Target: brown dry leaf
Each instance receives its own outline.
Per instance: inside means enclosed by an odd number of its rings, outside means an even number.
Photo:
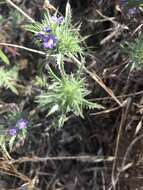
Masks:
[[[18,65],[20,66],[20,70],[23,70],[28,68],[28,59],[22,59],[18,60]]]
[[[6,25],[0,28],[0,43],[10,42],[11,40],[11,30],[8,25]]]
[[[52,10],[56,11],[56,8],[52,5],[50,4],[49,0],[45,0],[44,3],[43,7],[44,9],[50,11],[48,10]]]
[[[6,36],[4,35],[2,30],[0,28],[0,43],[5,43],[6,41]],[[3,46],[0,46],[0,50],[2,47]]]

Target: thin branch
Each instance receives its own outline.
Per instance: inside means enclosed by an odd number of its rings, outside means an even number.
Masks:
[[[0,43],[0,45],[7,46],[14,47],[22,49],[35,53],[42,55],[46,55],[46,53],[42,51],[37,50],[25,47],[26,46],[22,46],[13,44],[5,43]]]
[[[122,173],[123,172],[127,169],[131,167],[132,167],[133,163],[134,162],[128,162],[130,163],[126,164],[127,159],[128,161],[127,157],[128,157],[131,150],[138,140],[139,141],[142,137],[143,139],[143,134],[139,136],[134,139],[131,143],[127,149],[127,150],[124,157],[122,162],[121,167],[119,170],[119,171],[115,179],[114,178],[114,182],[116,185],[118,181],[120,176]],[[108,190],[112,190],[113,189],[112,186],[112,184],[108,189]]]
[[[50,156],[44,157],[35,157],[37,156],[29,157],[23,157],[15,160],[11,160],[1,161],[1,164],[16,164],[16,163],[18,164],[28,162],[44,162],[50,160],[55,160],[59,161],[64,160],[76,160],[85,162],[89,161],[87,162],[92,162],[99,163],[104,161],[108,162],[112,162],[114,159],[114,157],[110,156],[96,156],[84,155],[82,156],[65,156],[49,157]]]
[[[29,20],[33,23],[35,23],[35,20],[33,19],[21,9],[15,4],[10,0],[7,0],[5,1],[16,9],[27,18],[29,19],[27,20]]]
[[[93,79],[108,93],[116,102],[121,108],[122,106],[122,104],[117,98],[114,94],[112,90],[106,86],[100,77],[95,73],[93,73],[90,71],[85,67],[84,66],[84,71]],[[81,66],[81,62],[73,56],[71,54],[71,56],[73,60],[74,61],[80,66]]]
[[[122,129],[126,122],[126,119],[128,115],[129,110],[131,106],[131,98],[128,98],[128,101],[126,102],[126,106],[127,107],[123,108],[122,114],[121,121],[118,132],[118,136],[117,137],[115,150],[114,157],[115,158],[113,164],[112,168],[112,172],[111,176],[112,184],[114,190],[116,189],[117,177],[115,177],[116,164],[117,162],[119,148],[120,140],[122,133]]]

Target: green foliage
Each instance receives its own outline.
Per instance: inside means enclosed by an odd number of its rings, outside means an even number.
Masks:
[[[127,0],[126,5],[128,8],[133,7],[142,7],[143,5],[143,1],[141,0]]]
[[[71,54],[75,56],[77,56],[78,52],[80,54],[82,54],[82,50],[80,46],[79,47],[80,41],[78,37],[78,35],[76,35],[76,33],[77,31],[74,32],[69,30],[65,25],[64,25],[59,28],[57,28],[56,33],[58,40],[59,38],[58,51],[59,53],[65,56],[69,56],[69,58]]]
[[[133,62],[133,67],[131,68],[139,70],[143,68],[143,36],[140,37],[135,40],[136,41],[128,44],[128,48],[124,50],[128,53],[128,54],[130,58]]]
[[[4,0],[0,0],[0,5],[4,4],[5,3],[7,2]]]
[[[19,24],[20,24],[23,19],[23,17],[21,13],[20,13],[16,10],[10,10],[9,13],[8,17],[6,16],[0,15],[0,25],[7,24],[15,30],[15,27]],[[1,1],[0,3],[1,5]]]
[[[48,115],[57,112],[60,114],[60,121],[63,120],[63,116],[65,119],[66,114],[72,112],[76,115],[79,116],[83,117],[83,108],[87,108],[92,109],[97,108],[99,109],[104,108],[96,103],[92,103],[86,100],[85,98],[89,93],[89,92],[86,88],[85,81],[86,80],[82,78],[82,80],[79,76],[75,76],[72,74],[68,75],[64,75],[61,79],[55,75],[51,69],[49,67],[51,77],[52,79],[52,85],[50,85],[46,92],[40,93],[42,94],[37,97],[37,103],[38,101],[40,107],[44,109],[49,109],[49,111]]]
[[[10,157],[8,152],[8,148],[10,150],[12,150],[13,145],[16,138],[16,136],[11,136],[13,137],[8,136],[6,130],[6,122],[4,125],[4,123],[0,125],[0,150],[9,157]]]
[[[48,115],[55,114],[59,115],[56,117],[58,120],[58,126],[62,126],[66,118],[67,114],[71,113],[71,112],[78,116],[83,117],[83,109],[86,108],[88,109],[103,108],[103,107],[95,103],[90,102],[85,99],[90,92],[86,89],[85,79],[81,77],[82,69],[82,63],[77,69],[76,75],[72,73],[68,75],[65,70],[64,66],[64,62],[65,58],[71,58],[75,57],[80,58],[82,62],[84,60],[83,51],[81,44],[84,39],[80,36],[79,31],[80,26],[76,28],[72,26],[72,17],[71,8],[69,3],[67,3],[65,13],[65,17],[62,23],[59,23],[53,20],[53,16],[48,12],[44,14],[44,19],[40,22],[33,23],[24,27],[30,31],[41,36],[37,36],[39,44],[45,40],[49,33],[53,35],[57,38],[57,42],[55,47],[51,49],[45,49],[47,52],[47,58],[50,54],[56,61],[60,72],[60,78],[53,72],[48,64],[45,66],[48,67],[48,70],[51,77],[51,85],[48,86],[46,76],[41,74],[40,77],[37,76],[34,84],[42,88],[41,93],[37,98],[38,103],[40,108],[44,110],[48,110]],[[53,15],[58,19],[58,11]]]
[[[4,153],[2,154],[5,154],[9,159],[10,157],[10,156],[7,150],[6,143],[6,136],[3,129],[3,126],[0,125],[1,130],[0,131],[0,151]]]
[[[6,65],[10,65],[8,64],[10,63],[8,58],[0,48],[0,58]]]
[[[71,13],[71,9],[69,3],[67,3],[66,9],[66,13],[63,24],[58,24],[52,21],[52,17],[49,12],[47,13],[45,13],[44,18],[41,23],[37,22],[30,25],[25,26],[26,29],[36,34],[41,31],[46,27],[50,27],[52,30],[52,34],[56,36],[58,40],[58,43],[54,51],[52,50],[53,51],[48,50],[48,55],[51,54],[58,55],[56,54],[61,54],[62,56],[66,56],[70,57],[71,54],[75,56],[84,54],[83,53],[83,49],[81,47],[81,43],[83,40],[80,35],[79,32],[79,26],[78,28],[74,28],[71,23],[72,16]],[[54,16],[57,16],[57,13],[55,13]]]
[[[18,141],[25,140],[25,139],[27,135],[27,128],[19,129],[18,130],[17,122],[23,117],[24,113],[19,110],[17,110],[18,108],[6,113],[3,119],[2,120],[2,115],[0,118],[0,146],[1,150],[5,153],[8,154],[8,151],[6,150],[12,151],[13,147]],[[10,129],[13,128],[17,129],[17,131],[15,135],[9,135],[8,130]]]
[[[0,22],[1,24],[3,20],[3,16],[1,15],[0,15]]]
[[[6,145],[5,144],[5,135],[3,125],[0,125],[0,147],[3,151],[4,150]]]
[[[21,22],[23,18],[23,15],[16,10],[14,11],[10,11],[11,23],[14,28],[15,28],[15,26]]]
[[[100,109],[104,107],[86,100],[86,96],[90,93],[87,89],[84,78],[82,78],[81,73],[83,73],[84,56],[83,52],[82,43],[85,40],[79,35],[80,24],[77,28],[72,25],[72,15],[71,8],[69,2],[66,4],[65,17],[66,18],[61,17],[57,10],[53,16],[48,11],[44,15],[44,19],[40,22],[35,22],[24,27],[35,35],[35,40],[38,45],[42,45],[46,54],[46,58],[53,58],[51,59],[54,63],[56,60],[58,71],[59,75],[58,75],[52,71],[48,63],[41,67],[39,67],[43,69],[38,70],[37,76],[36,76],[34,81],[32,81],[35,86],[40,87],[40,95],[37,96],[36,100],[40,108],[44,110],[48,111],[48,115],[54,114],[58,120],[58,126],[62,126],[68,114],[73,113],[77,116],[81,116],[83,119],[83,109],[93,109],[97,108]],[[17,73],[12,69],[8,71],[1,68],[0,73],[3,79],[0,84],[1,87],[10,88],[13,92],[17,93],[15,86],[17,79]],[[69,74],[66,73],[64,62],[66,58],[76,59],[80,58],[81,64],[77,68],[76,74],[73,73]],[[51,84],[49,85],[47,84],[48,78],[43,71],[47,67],[48,71],[51,77]],[[15,20],[20,19],[17,14],[13,13],[13,19]],[[13,137],[10,142],[11,148],[16,138]],[[60,17],[62,20],[58,20]],[[10,117],[7,119],[10,120]]]
[[[47,80],[45,75],[43,73],[43,76],[39,77],[41,76],[36,76],[35,80],[33,81],[34,83],[34,85],[41,87],[46,87],[47,85]]]
[[[17,67],[15,67],[9,70],[7,70],[2,67],[1,69],[0,67],[0,78],[1,76],[0,84],[0,88],[3,87],[7,89],[9,89],[16,94],[18,94],[18,92],[16,88],[16,82],[18,79],[18,71]]]

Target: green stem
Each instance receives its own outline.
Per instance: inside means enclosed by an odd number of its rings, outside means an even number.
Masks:
[[[55,74],[49,65],[48,64],[48,68],[50,73],[54,79],[60,82],[61,82],[60,78]]]

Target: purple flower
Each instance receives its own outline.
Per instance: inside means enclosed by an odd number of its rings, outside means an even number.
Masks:
[[[57,40],[56,36],[55,36],[51,34],[47,36],[43,39],[43,45],[45,49],[53,49],[55,46],[56,48]]]
[[[11,136],[15,136],[17,133],[17,129],[16,128],[12,128],[7,130],[7,134]]]
[[[126,4],[127,2],[127,0],[121,0],[121,2],[120,0],[121,4]]]
[[[50,33],[52,31],[50,27],[46,27],[42,30],[45,32]]]
[[[37,35],[34,36],[38,37],[40,40],[44,40],[43,39],[45,36],[45,32],[41,31],[35,34]]]
[[[62,16],[58,17],[54,15],[54,16],[51,17],[51,19],[54,23],[59,24],[63,24],[64,20],[64,17]]]
[[[58,23],[61,24],[65,23],[64,22],[64,17],[62,16],[61,15],[58,19]]]
[[[120,4],[122,9],[126,6],[127,2],[127,0],[120,0]]]
[[[28,124],[28,121],[24,119],[20,119],[17,123],[17,125],[19,129],[23,129],[27,128]]]
[[[57,23],[58,19],[58,17],[54,15],[55,16],[51,16],[51,20],[55,23]]]
[[[139,10],[135,7],[131,8],[128,10],[128,12],[131,16],[132,15],[136,14],[138,11]]]

